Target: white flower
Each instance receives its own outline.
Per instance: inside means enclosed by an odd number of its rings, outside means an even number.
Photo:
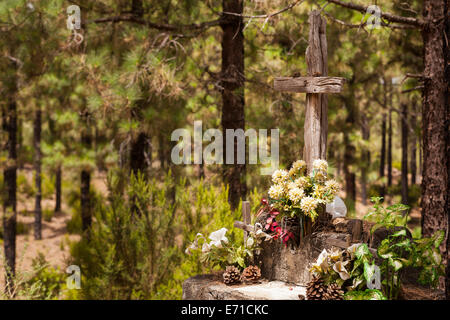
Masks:
[[[325,248],[323,250],[319,256],[315,264],[313,264],[312,269],[313,270],[317,271],[320,273],[327,273],[328,271],[329,266],[328,263],[328,253]]]
[[[318,203],[317,199],[308,196],[303,198],[302,199],[300,203],[300,208],[306,213],[310,212],[316,209]]]
[[[221,248],[222,246],[222,240],[224,243],[228,243],[228,240],[225,235],[228,230],[225,228],[221,228],[221,229],[211,233],[209,236],[209,239],[212,240],[209,245],[210,246],[216,246],[217,248]]]
[[[252,247],[254,243],[254,239],[251,237],[250,236],[247,240],[247,247]]]
[[[333,270],[339,274],[342,280],[346,280],[350,278],[350,274],[348,272],[345,268],[346,264],[350,261],[341,262],[343,261],[337,261],[333,266]]]
[[[328,165],[327,161],[320,159],[315,159],[313,163],[313,169],[315,169],[326,173],[328,169]]]
[[[296,160],[298,161],[294,162],[290,170],[289,171],[289,176],[292,178],[294,178],[306,168],[306,162],[302,160]]]
[[[286,182],[288,178],[288,172],[285,170],[279,170],[281,169],[277,170],[272,174],[272,181],[276,184],[281,184]]]
[[[323,183],[326,179],[326,171],[325,171],[317,170],[319,171],[314,171],[310,173],[311,177],[313,177],[315,181],[320,182],[318,183]]]
[[[195,240],[190,246],[186,248],[185,253],[189,255],[190,255],[192,250],[194,250],[198,248],[197,246],[197,242]]]
[[[202,253],[206,253],[210,251],[211,247],[208,243],[204,242],[206,243],[203,243],[202,248]]]
[[[284,193],[284,189],[282,186],[277,184],[278,185],[275,185],[271,186],[268,193],[269,193],[269,197],[273,199],[278,200],[282,198]]]
[[[332,195],[336,195],[339,192],[340,188],[339,183],[335,180],[331,179],[333,180],[330,180],[326,181],[325,186],[328,192],[329,191]]]
[[[336,261],[340,260],[341,256],[342,256],[342,252],[336,249],[331,251],[330,256],[331,260]]]
[[[362,245],[362,243],[356,243],[352,245],[346,249],[348,253],[349,253],[352,260],[355,258],[355,254],[358,248],[358,247]]]
[[[292,169],[294,169],[298,171],[306,167],[306,162],[303,160],[298,160],[294,162],[292,166]]]
[[[298,204],[301,200],[304,195],[304,190],[299,188],[294,188],[290,190],[288,196],[289,194],[289,198],[294,204]]]
[[[287,189],[290,190],[295,189],[293,188],[298,188],[296,183],[294,182],[289,182],[287,185]]]
[[[297,187],[302,188],[308,187],[309,185],[308,179],[305,177],[301,177],[299,178],[294,181],[297,186]]]

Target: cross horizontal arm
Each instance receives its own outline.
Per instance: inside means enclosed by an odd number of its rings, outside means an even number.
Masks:
[[[274,89],[278,91],[290,92],[309,93],[322,93],[326,94],[333,93],[340,93],[342,89],[345,79],[340,77],[277,77],[274,81]]]

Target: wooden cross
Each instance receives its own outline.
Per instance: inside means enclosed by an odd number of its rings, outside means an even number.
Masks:
[[[308,77],[277,77],[274,81],[274,89],[279,91],[288,92],[295,92],[306,93],[306,112],[304,130],[304,139],[305,143],[303,156],[307,164],[309,174],[312,168],[312,162],[317,159],[326,159],[328,120],[327,113],[328,109],[327,94],[336,93],[341,93],[345,78],[328,76],[327,57],[326,22],[320,15],[320,11],[314,9],[309,16],[309,22],[310,26],[308,46],[306,52],[306,57]]]
[[[253,226],[249,225],[251,224],[250,201],[243,201],[242,204],[242,210],[243,222],[239,221],[235,221],[234,224],[235,228],[236,227],[244,230],[244,245],[246,245],[247,244],[248,234],[250,231],[253,231]]]

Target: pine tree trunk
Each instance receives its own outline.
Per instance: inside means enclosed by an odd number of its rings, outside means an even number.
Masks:
[[[387,179],[388,177],[387,185],[390,186],[392,185],[392,112],[390,108],[388,116],[388,135],[387,156]]]
[[[6,278],[8,282],[6,289],[11,290],[11,283],[15,274],[16,246],[16,224],[17,215],[16,211],[17,173],[17,109],[16,102],[13,100],[8,102],[6,117],[7,117],[6,126],[6,130],[8,137],[6,148],[8,151],[8,160],[7,165],[4,170],[3,221],[3,235],[4,255],[6,264]],[[13,87],[11,99],[15,99],[14,95],[17,89]]]
[[[163,169],[167,168],[166,167],[166,158],[165,153],[164,140],[162,134],[160,133],[159,135],[158,156],[160,163],[160,167]]]
[[[90,235],[89,229],[91,225],[92,219],[92,213],[90,192],[90,188],[91,172],[87,169],[82,169],[81,173],[80,200],[81,213],[82,223],[82,229],[83,233],[89,241]],[[82,135],[82,144],[87,148],[91,147],[91,143],[92,141],[88,120],[86,120],[86,127]]]
[[[41,171],[41,131],[42,123],[41,110],[39,106],[35,112],[34,127],[34,147],[35,157],[34,161],[35,171],[35,186],[36,190],[35,201],[35,206],[34,237],[37,241],[38,240],[42,239],[42,210],[41,206],[42,194]]]
[[[408,129],[407,118],[408,114],[407,109],[407,105],[405,102],[402,106],[401,127],[402,154],[401,167],[401,188],[402,204],[408,204]]]
[[[367,177],[368,171],[370,167],[370,152],[368,148],[364,150],[362,155],[361,176],[361,194],[362,202],[365,206],[367,203]],[[368,141],[370,137],[370,130],[369,121],[366,114],[363,111],[361,115],[361,120],[362,138],[366,141]]]
[[[450,155],[450,130],[447,130],[447,152],[446,150],[447,158],[447,197],[446,201],[447,227],[447,242],[446,246],[447,256],[446,279],[445,284],[446,299],[450,301],[450,254],[449,250],[450,246]],[[450,65],[450,46],[447,40],[444,43],[444,60],[445,58],[444,66],[447,66],[446,69],[445,77],[447,88],[445,95],[445,103],[447,111],[447,126],[450,122],[450,68],[447,67]],[[445,1],[445,7],[444,11],[446,15],[444,26],[445,26],[445,34],[448,36],[450,33],[450,0]]]
[[[345,146],[344,161],[344,166],[343,168],[345,180],[346,194],[347,199],[351,199],[353,202],[356,201],[356,177],[355,173],[351,172],[350,166],[354,163],[355,147],[349,142],[348,134],[344,133],[344,142]]]
[[[62,169],[60,165],[59,165],[56,170],[55,177],[55,210],[54,208],[55,213],[57,213],[61,212],[61,202],[62,182]]]
[[[417,151],[417,137],[416,132],[417,124],[416,109],[416,105],[417,105],[415,100],[413,100],[412,109],[410,120],[411,135],[410,144],[410,154],[411,152],[410,161],[411,183],[411,185],[415,185],[417,182],[417,155],[416,157]]]
[[[424,74],[428,78],[425,82],[422,117],[423,139],[423,158],[422,201],[422,232],[424,236],[429,236],[438,230],[447,230],[446,238],[440,247],[443,256],[447,258],[447,290],[450,273],[448,264],[449,262],[448,247],[449,208],[450,204],[449,177],[450,172],[449,163],[449,130],[448,126],[449,114],[449,103],[448,99],[449,89],[449,73],[445,74],[445,69],[448,73],[448,44],[444,32],[444,28],[448,28],[448,1],[442,0],[425,0],[423,8],[424,20],[429,21],[430,26],[424,29],[422,33],[424,44],[424,63],[425,67]]]
[[[140,132],[138,136],[132,143],[130,153],[130,168],[132,173],[136,175],[140,172],[145,175],[147,171],[148,165],[147,161],[146,150],[148,146],[148,137],[146,133]]]
[[[385,176],[386,153],[386,115],[383,111],[382,119],[381,134],[381,145],[380,158],[379,175],[382,180]],[[380,196],[384,197],[385,195],[385,184],[383,181],[383,185],[382,189],[381,194]]]
[[[245,198],[246,192],[246,168],[245,164],[237,164],[237,140],[234,141],[234,163],[227,165],[225,161],[226,155],[228,151],[226,145],[226,129],[241,129],[245,130],[245,120],[244,107],[245,103],[244,96],[244,37],[242,32],[244,25],[242,17],[232,16],[228,16],[229,22],[221,25],[223,32],[221,44],[222,50],[222,68],[221,72],[222,98],[222,120],[221,118],[224,142],[224,162],[223,175],[224,181],[229,187],[229,200],[230,204],[233,209],[237,208],[240,198]],[[242,14],[243,10],[243,0],[223,0],[223,11]]]

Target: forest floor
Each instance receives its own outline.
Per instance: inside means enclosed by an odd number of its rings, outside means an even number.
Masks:
[[[49,222],[42,218],[42,240],[34,240],[33,230],[34,218],[33,212],[34,204],[34,198],[27,198],[22,195],[18,195],[17,211],[18,209],[17,221],[20,231],[16,237],[16,272],[20,275],[31,274],[33,271],[33,261],[39,258],[40,253],[43,255],[48,266],[64,272],[69,263],[70,253],[70,243],[75,242],[80,240],[80,235],[68,233],[67,224],[72,218],[72,209],[68,207],[63,197],[61,212],[55,213]],[[96,191],[106,194],[106,179],[104,175],[99,173],[95,175],[92,180],[92,184]],[[50,198],[42,200],[42,210],[53,210],[55,201],[54,196]],[[31,170],[26,169],[19,172],[25,175],[29,183],[33,183],[33,174]],[[3,263],[0,263],[0,274],[4,274]],[[4,277],[0,275],[0,286],[4,285]]]

